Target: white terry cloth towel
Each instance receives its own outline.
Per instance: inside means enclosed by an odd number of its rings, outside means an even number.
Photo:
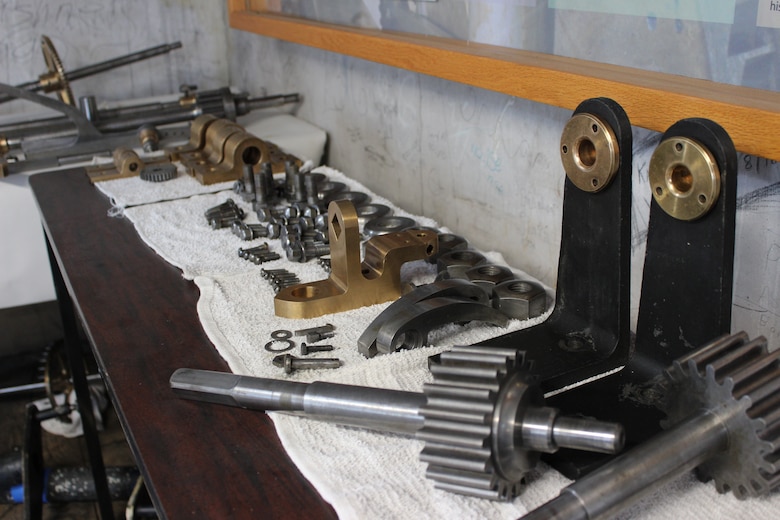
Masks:
[[[327,278],[327,273],[315,263],[296,264],[281,260],[258,266],[238,258],[236,250],[262,241],[242,242],[228,230],[210,230],[202,212],[233,194],[224,192],[126,209],[126,214],[134,223],[141,237],[168,261],[181,268],[186,278],[194,279],[201,292],[197,311],[207,334],[234,373],[307,382],[318,380],[357,385],[420,392],[424,382],[431,379],[426,365],[429,356],[457,344],[470,344],[542,322],[550,314],[528,321],[513,320],[505,330],[475,322],[466,326],[450,325],[430,334],[431,347],[365,359],[357,350],[357,339],[365,328],[389,303],[303,320],[291,320],[273,315],[273,291],[260,274],[260,268],[284,268],[298,273],[303,282]],[[522,495],[510,503],[498,503],[435,490],[425,476],[425,465],[417,459],[423,443],[411,437],[336,425],[272,412],[279,437],[294,462],[342,518],[516,518],[557,495],[569,481],[543,464],[533,473]],[[729,495],[718,495],[713,485],[700,484],[688,476],[669,484],[624,514],[623,518],[745,518],[776,518],[780,507],[780,496],[742,502]],[[324,342],[333,344],[336,350],[312,355],[341,358],[344,366],[335,370],[298,371],[288,375],[270,362],[277,353],[266,350],[284,348],[283,344],[271,341],[271,332],[281,329],[293,331],[326,323],[335,325],[336,336]],[[405,264],[402,278],[417,284],[433,280],[434,267],[422,261]],[[347,183],[352,190],[369,192],[375,202],[393,205],[333,169],[320,168],[330,179]],[[506,264],[498,253],[487,253],[490,262]],[[432,220],[417,218],[421,225],[436,226]],[[272,248],[279,250],[278,241],[268,241]],[[262,465],[262,454],[257,454],[257,463]],[[530,278],[518,271],[518,277]]]

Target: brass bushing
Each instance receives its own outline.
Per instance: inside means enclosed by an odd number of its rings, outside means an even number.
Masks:
[[[124,148],[118,148],[114,150],[113,155],[114,164],[117,170],[124,176],[130,176],[139,174],[141,170],[145,165],[143,161],[140,158],[133,150]]]
[[[587,192],[599,192],[608,186],[619,168],[619,148],[617,139],[611,127],[593,115],[585,113],[581,113],[573,116],[566,125],[561,136],[560,153],[564,169],[571,182],[580,189]]]
[[[720,192],[720,173],[716,160],[710,151],[695,140],[685,137],[671,137],[661,142],[652,155],[649,167],[649,179],[654,199],[665,212],[676,219],[687,221],[694,220],[703,216],[715,205]]]
[[[207,159],[207,161],[213,165],[221,163],[224,159],[224,150],[226,142],[230,136],[238,132],[243,132],[243,128],[235,122],[225,119],[218,119],[209,126],[206,131],[206,143],[202,153]]]

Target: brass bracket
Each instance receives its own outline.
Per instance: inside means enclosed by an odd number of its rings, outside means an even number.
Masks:
[[[184,166],[187,172],[205,185],[242,179],[244,165],[251,164],[254,172],[259,172],[261,162],[271,162],[274,173],[284,172],[285,161],[293,161],[300,167],[303,163],[294,156],[284,153],[274,144],[260,139],[245,131],[239,124],[227,119],[219,119],[209,115],[202,115],[195,119],[191,126],[189,144],[167,150],[175,160],[179,160]]]
[[[357,213],[353,204],[345,200],[338,200],[330,203],[328,210],[329,231],[331,254],[331,274],[328,279],[289,287],[277,293],[274,303],[276,316],[297,319],[315,317],[385,302],[399,298],[403,292],[400,275],[401,265],[409,261],[429,258],[438,251],[438,234],[428,230],[414,229],[377,236],[366,241],[364,261],[360,261],[360,237]]]
[[[95,166],[90,166],[85,168],[90,181],[93,183],[123,178],[138,176],[145,167],[152,164],[169,163],[170,159],[168,155],[142,159],[133,150],[125,148],[116,148],[113,153],[113,162]]]

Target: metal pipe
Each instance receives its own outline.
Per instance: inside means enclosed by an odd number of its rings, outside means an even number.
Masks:
[[[243,376],[232,374],[183,368],[175,371],[170,378],[171,388],[183,398],[258,410],[296,412],[312,418],[349,425],[399,433],[414,434],[425,425],[421,410],[427,403],[426,394],[322,382],[306,383]],[[561,421],[556,410],[540,407],[528,407],[522,419],[514,422],[515,436],[520,448],[544,451],[554,451],[561,447],[591,451],[604,451],[610,446],[609,454],[622,449],[623,430],[620,425],[592,420],[563,421],[556,432],[553,425]],[[550,439],[547,443],[535,440],[530,444],[525,444],[529,437]],[[524,427],[539,433],[533,436],[525,435]],[[539,414],[534,414],[538,410],[544,410]]]
[[[728,448],[728,434],[723,413],[740,413],[738,406],[732,406],[730,410],[722,410],[718,414],[708,411],[701,413],[654,437],[649,441],[629,451],[562,490],[559,496],[523,517],[524,520],[593,520],[612,517],[625,508],[653,492],[669,481],[696,467],[713,455]]]

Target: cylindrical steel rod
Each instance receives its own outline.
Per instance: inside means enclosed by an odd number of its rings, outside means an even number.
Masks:
[[[182,46],[181,42],[176,42],[169,44],[163,44],[84,67],[65,73],[65,77],[69,82],[73,81],[122,66],[163,54],[167,53]],[[33,80],[15,86],[17,87],[35,92],[45,89],[43,83],[38,80]],[[4,103],[17,98],[6,96],[0,96],[0,103]]]
[[[694,468],[713,455],[726,449],[728,444],[728,436],[723,417],[708,411],[695,416],[656,436],[649,441],[629,451],[562,490],[559,496],[523,517],[524,520],[592,520],[612,517],[622,510],[683,473]]]
[[[69,82],[93,75],[119,67],[131,64],[140,61],[171,52],[171,51],[182,47],[182,43],[178,41],[170,44],[163,44],[94,64],[70,71],[65,73],[65,77]]]
[[[185,398],[257,410],[299,412],[320,420],[393,432],[412,434],[422,427],[423,418],[417,412],[425,402],[425,395],[417,393],[317,382],[311,384],[280,380],[249,377],[217,372],[189,369],[178,369],[171,377],[170,383],[175,392]]]
[[[233,374],[190,369],[177,369],[170,378],[171,388],[180,396],[191,399],[258,410],[300,412],[312,418],[384,431],[413,434],[423,427],[424,419],[419,410],[427,403],[426,394],[322,382],[306,383],[241,376]],[[620,425],[592,420],[579,420],[556,416],[558,411],[547,408],[531,407],[526,410],[525,418],[514,426],[521,448],[549,452],[557,451],[558,447],[613,453],[623,448],[623,430]]]

